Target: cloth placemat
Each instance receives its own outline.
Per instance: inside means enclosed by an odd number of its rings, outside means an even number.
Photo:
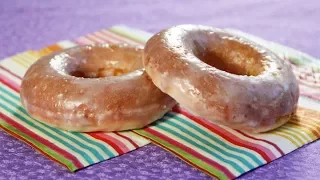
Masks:
[[[269,48],[285,59],[291,62],[300,84],[301,96],[297,115],[286,125],[271,132],[257,135],[249,134],[222,126],[218,126],[194,116],[178,106],[168,113],[161,119],[144,129],[117,133],[72,133],[58,130],[47,126],[29,117],[21,106],[19,96],[19,87],[23,76],[27,68],[41,56],[62,49],[72,47],[78,44],[106,43],[119,43],[142,44],[151,37],[151,34],[135,29],[124,26],[117,26],[109,29],[100,31],[68,41],[62,41],[38,51],[29,51],[0,61],[0,79],[1,83],[0,96],[0,125],[2,129],[32,146],[48,157],[66,166],[69,170],[73,171],[90,165],[125,153],[149,143],[149,141],[135,134],[139,134],[173,153],[188,163],[219,179],[231,179],[280,157],[298,148],[319,138],[320,130],[320,113],[316,111],[320,109],[319,100],[319,92],[320,66],[318,61],[307,55],[297,51],[244,33],[236,30],[228,29],[228,31],[248,38]]]

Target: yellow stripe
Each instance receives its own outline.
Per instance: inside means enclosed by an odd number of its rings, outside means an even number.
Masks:
[[[26,67],[30,67],[32,63],[30,62],[29,61],[29,60],[24,57],[25,56],[20,55],[16,58],[19,58],[20,62],[22,62],[26,65],[28,66]]]
[[[24,63],[25,64],[31,64],[27,61],[30,61],[26,59],[22,56],[20,55],[22,54],[18,54],[14,57],[20,60],[19,61]]]
[[[287,123],[287,125],[297,129],[300,129],[307,133],[312,140],[314,140],[318,138],[313,134],[311,129],[305,125],[302,126],[302,124],[300,125],[294,123],[294,122],[291,121]]]
[[[303,119],[306,119],[315,121],[320,122],[320,111],[312,110],[310,109],[298,108],[298,110],[296,114],[293,116],[295,117]]]
[[[39,52],[37,51],[28,51],[28,53],[29,55],[34,57],[38,59],[40,56],[39,57]]]
[[[295,117],[293,118],[291,118],[297,121],[298,122],[304,122],[309,123],[316,127],[320,128],[320,121],[318,124],[318,122],[311,119],[304,118],[303,121],[301,118]]]
[[[40,57],[44,56],[51,53],[52,51],[47,48],[44,48],[40,50],[39,49],[38,53]]]
[[[302,127],[309,130],[313,135],[315,138],[315,139],[319,138],[317,137],[320,136],[320,131],[319,131],[320,129],[311,124],[307,122],[296,121],[295,119],[291,119],[291,121],[289,123],[299,127]],[[314,135],[313,131],[316,131],[314,132],[318,134],[315,134]]]
[[[22,59],[20,59],[15,56],[14,56],[9,59],[11,59],[19,65],[20,65],[25,68],[26,68],[30,67],[22,61],[20,60]]]
[[[11,59],[20,65],[24,67],[29,67],[27,65],[29,64],[26,63],[20,58],[16,55],[10,58]]]
[[[24,57],[28,59],[29,59],[30,62],[33,63],[38,60],[38,57],[37,57],[33,55],[29,52],[27,52],[23,54]]]
[[[295,139],[293,140],[296,140],[299,144],[301,146],[307,143],[306,141],[305,141],[293,131],[290,129],[286,129],[284,126],[281,130],[289,135],[293,138]]]
[[[279,131],[288,135],[296,142],[297,142],[298,145],[301,146],[306,143],[302,140],[302,139],[289,129],[281,128],[277,131]]]
[[[298,128],[293,127],[295,126],[288,124],[286,124],[282,127],[285,129],[292,132],[295,135],[304,142],[304,144],[312,141],[312,139],[309,134],[305,131],[302,130],[304,129]]]
[[[272,132],[269,133],[275,135],[276,135],[284,138],[288,140],[298,148],[299,146],[299,144],[295,142],[292,138],[293,137],[288,136],[287,133],[284,133],[278,129]]]
[[[21,60],[28,64],[32,64],[33,62],[31,58],[26,56],[24,55],[26,54],[21,54],[17,55]]]
[[[319,124],[316,125],[319,126],[320,126],[320,116],[319,119],[311,117],[312,116],[306,116],[298,115],[297,118],[301,118],[299,117],[304,118],[299,120],[304,121],[306,118],[307,121],[311,121],[319,123]]]
[[[315,123],[311,121],[302,121],[299,119],[293,118],[292,121],[293,119],[296,123],[300,124],[300,123],[305,125],[309,127],[311,129],[312,129],[318,133],[320,137],[320,128],[317,124],[313,124]]]
[[[45,55],[52,53],[52,50],[46,47],[46,48],[43,49],[43,51],[47,54]]]

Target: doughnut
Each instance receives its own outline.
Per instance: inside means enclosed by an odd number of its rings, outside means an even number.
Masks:
[[[105,131],[105,132],[118,131],[141,128],[160,118],[176,104],[175,100],[162,92],[154,85],[144,70],[142,62],[143,54],[143,48],[124,44],[116,44],[112,45],[104,44],[79,46],[64,50],[42,57],[29,68],[23,78],[21,86],[21,101],[23,106],[31,117],[50,126],[69,131],[82,132]]]
[[[233,35],[221,29],[197,25],[179,25],[161,31],[149,39],[145,45],[143,62],[146,71],[154,83],[160,90],[174,98],[181,106],[195,115],[220,125],[224,125],[231,128],[251,133],[259,133],[269,131],[278,127],[287,122],[296,109],[299,96],[299,88],[295,77],[289,64],[281,59],[275,54],[269,50],[244,38]]]

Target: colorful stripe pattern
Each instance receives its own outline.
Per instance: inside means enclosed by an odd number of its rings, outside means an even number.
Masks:
[[[168,150],[187,162],[209,174],[220,179],[232,179],[239,176],[244,173],[278,158],[308,143],[320,138],[320,112],[303,108],[299,108],[296,116],[294,116],[290,122],[279,128],[268,133],[258,134],[250,134],[228,128],[228,127],[216,125],[193,115],[182,108],[177,106],[172,111],[168,113],[161,119],[150,126],[142,130],[136,130],[135,132],[140,135],[149,139],[153,142]]]
[[[30,117],[21,105],[19,95],[21,80],[28,67],[40,57],[49,53],[66,48],[72,47],[78,44],[103,43],[103,42],[116,43],[125,43],[142,44],[118,35],[107,30],[96,32],[100,36],[91,35],[85,36],[72,41],[62,41],[56,44],[47,47],[38,51],[30,51],[18,54],[12,57],[4,59],[0,63],[0,127],[5,131],[30,145],[49,158],[65,166],[71,171],[73,171],[131,151],[150,143],[148,140],[132,132],[102,133],[73,133],[60,130],[50,127],[42,123],[37,121]]]
[[[132,132],[110,133],[70,133],[51,128],[30,118],[20,105],[19,90],[21,79],[27,68],[39,57],[54,51],[75,46],[81,44],[101,43],[105,42],[112,43],[124,43],[142,45],[152,34],[122,26],[117,26],[108,30],[104,30],[80,37],[72,41],[63,41],[38,51],[29,51],[4,60],[0,64],[0,77],[1,83],[0,106],[1,110],[0,119],[0,125],[5,131],[29,144],[53,160],[64,165],[72,171],[89,165],[127,152],[149,143],[144,137],[176,155],[189,164],[219,179],[232,179],[255,168],[287,154],[298,148],[319,138],[320,134],[320,112],[305,108],[320,109],[320,104],[315,97],[314,93],[303,94],[299,101],[299,108],[296,115],[284,126],[268,133],[260,134],[249,134],[222,126],[215,125],[195,116],[178,106],[158,121],[146,128]],[[283,46],[269,42],[236,30],[228,29],[229,32],[241,35],[268,47],[293,64],[297,76],[309,74],[303,67],[312,67],[310,71],[318,71],[320,66],[312,57]],[[316,93],[319,85],[317,81],[305,82],[309,78],[299,78],[300,85],[305,84]]]
[[[273,50],[292,65],[293,69],[299,80],[300,89],[308,85],[308,91],[301,91],[301,96],[297,113],[290,121],[283,126],[270,132],[261,134],[249,134],[223,126],[216,125],[193,115],[177,105],[172,112],[167,113],[163,118],[148,127],[141,130],[135,130],[134,132],[148,139],[176,155],[186,162],[219,179],[233,179],[253,169],[285,155],[302,146],[320,138],[320,112],[315,110],[320,110],[320,105],[319,101],[320,83],[319,79],[320,67],[317,61],[306,55],[276,44],[262,40],[235,30],[228,31],[244,36]],[[303,107],[315,109],[311,110]],[[295,62],[299,60],[300,64]],[[306,61],[300,59],[307,59]]]

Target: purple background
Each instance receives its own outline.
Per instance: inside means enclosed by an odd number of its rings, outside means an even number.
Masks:
[[[298,49],[318,58],[320,57],[320,10],[320,2],[316,0],[301,1],[295,0],[273,0],[267,1],[245,0],[236,2],[219,0],[215,1],[201,1],[191,0],[180,3],[173,3],[169,0],[122,1],[114,0],[107,1],[61,0],[50,1],[2,0],[0,4],[0,59],[28,49],[37,49],[64,39],[68,39],[118,24],[123,24],[154,33],[168,26],[186,23],[201,24],[219,27],[227,27],[236,28],[285,45]],[[149,145],[133,152],[98,164],[72,174],[63,167],[49,160],[28,146],[0,130],[0,179],[67,179],[99,179],[210,179],[210,177],[191,167],[169,153],[154,145]],[[300,149],[280,159],[244,175],[239,179],[317,179],[320,175],[320,142],[316,142]]]

